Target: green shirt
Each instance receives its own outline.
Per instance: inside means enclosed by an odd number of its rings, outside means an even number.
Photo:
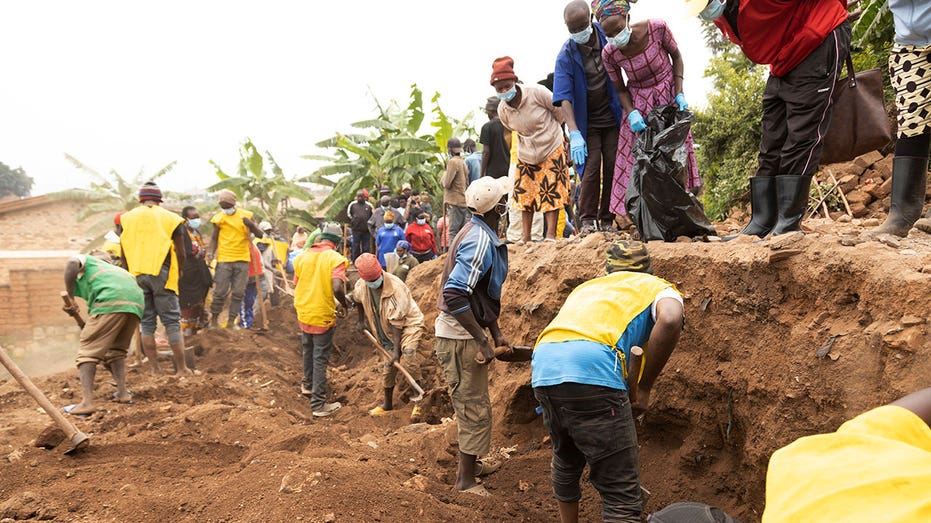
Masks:
[[[409,272],[409,271],[418,265],[419,261],[412,255],[408,254],[405,258],[399,260],[397,267],[393,270],[392,274],[405,282]]]
[[[92,256],[84,256],[83,261],[83,271],[75,281],[74,295],[84,299],[87,303],[89,315],[97,315],[124,312],[136,314],[141,320],[144,309],[144,295],[142,290],[138,285],[134,276],[125,270],[121,268],[102,261]]]

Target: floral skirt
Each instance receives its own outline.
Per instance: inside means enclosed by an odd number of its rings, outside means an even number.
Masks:
[[[548,157],[538,164],[533,164],[517,161],[517,175],[514,187],[514,198],[520,210],[534,212],[548,212],[562,209],[569,201],[569,172],[566,151],[564,145],[560,144]]]
[[[895,100],[898,111],[898,136],[901,138],[918,136],[931,130],[931,46],[923,47],[904,45],[895,45],[890,53],[889,64],[891,83],[895,91]]]

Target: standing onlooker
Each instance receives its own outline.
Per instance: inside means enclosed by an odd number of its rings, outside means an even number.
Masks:
[[[379,207],[374,210],[372,216],[368,221],[368,224],[373,240],[376,235],[378,230],[381,229],[385,222],[384,217],[386,212],[391,211],[394,216],[395,223],[399,224],[398,218],[401,213],[391,206],[391,197],[386,195],[381,197],[379,201]]]
[[[914,222],[920,217],[924,202],[928,171],[928,159],[931,148],[931,2],[911,0],[889,0],[889,8],[892,12],[895,26],[895,44],[890,54],[889,65],[891,80],[896,93],[895,97],[898,116],[898,127],[893,164],[891,206],[888,218],[874,233],[889,233],[905,237],[913,224],[923,231],[931,234],[931,209],[923,219]]]
[[[441,277],[438,305],[440,312],[435,322],[435,352],[443,368],[458,426],[459,465],[455,487],[458,491],[488,496],[486,489],[474,479],[497,469],[492,462],[481,462],[477,458],[490,450],[492,414],[488,390],[488,365],[494,357],[494,346],[509,345],[498,325],[502,288],[508,272],[507,248],[497,237],[498,220],[505,213],[510,179],[482,177],[467,188],[466,203],[473,216],[453,241]],[[485,329],[492,335],[493,346]]]
[[[553,447],[552,482],[562,522],[577,521],[581,495],[579,479],[587,462],[589,468],[589,480],[602,497],[602,521],[640,522],[642,508],[636,432],[633,418],[647,409],[652,388],[678,341],[684,321],[683,300],[670,283],[653,275],[649,255],[641,242],[623,242],[614,243],[608,250],[605,276],[588,281],[572,290],[556,316],[539,336],[533,352],[532,381],[535,396],[542,406],[544,423],[550,434]],[[633,346],[647,347],[640,375],[628,375],[628,364]]]
[[[384,269],[386,266],[385,254],[394,252],[398,242],[404,240],[405,236],[403,230],[395,224],[395,213],[389,210],[383,214],[384,224],[377,232],[375,238],[376,244],[377,258]]]
[[[201,225],[201,218],[196,208],[192,206],[182,208],[182,217],[185,221],[185,260],[179,280],[179,302],[183,335],[191,335],[207,325],[208,320],[205,305],[205,301],[213,282],[213,278],[205,261],[207,251],[205,243],[199,229]]]
[[[185,232],[183,219],[178,215],[160,207],[162,192],[154,182],[148,182],[139,189],[139,200],[142,205],[122,215],[121,220],[122,229],[120,238],[124,263],[128,271],[134,275],[144,294],[145,310],[141,320],[141,337],[143,350],[149,360],[153,373],[161,373],[157,360],[155,333],[159,318],[164,325],[175,364],[175,374],[194,374],[185,364],[183,335],[181,327],[180,308],[178,297],[178,284],[180,269],[186,261],[184,245]]]
[[[77,255],[67,261],[64,278],[67,291],[71,299],[75,296],[82,298],[86,301],[89,317],[81,331],[80,346],[76,360],[82,389],[82,402],[65,408],[66,412],[75,415],[86,415],[96,411],[93,399],[97,364],[102,363],[113,375],[117,389],[113,396],[114,400],[123,403],[131,402],[131,395],[126,386],[125,377],[126,373],[125,359],[145,308],[145,298],[135,278],[125,270],[91,256]],[[77,307],[66,309],[71,315],[78,312]]]
[[[250,260],[248,270],[248,279],[239,315],[239,323],[241,328],[248,329],[252,329],[255,315],[255,308],[260,305],[257,300],[262,300],[267,293],[267,288],[263,285],[265,278],[265,274],[262,254],[256,244],[250,244]],[[260,283],[260,287],[255,286],[257,278]],[[268,320],[262,317],[263,324]]]
[[[501,101],[496,95],[487,99],[485,109],[489,121],[484,124],[480,132],[480,142],[483,146],[481,169],[481,176],[489,176],[495,178],[508,177],[511,160],[511,132],[506,132],[498,114],[498,107]]]
[[[416,380],[420,375],[420,362],[418,351],[424,328],[424,318],[409,289],[402,280],[382,270],[374,256],[368,254],[356,261],[359,277],[354,286],[353,299],[358,306],[358,321],[361,328],[367,328],[371,334],[377,338],[385,350],[392,354],[391,359],[383,364],[384,386],[383,404],[368,411],[371,416],[382,416],[393,409],[393,394],[396,383],[397,369],[393,364],[400,361],[403,353],[406,368]],[[416,406],[412,416],[416,416],[418,410]]]
[[[614,216],[610,206],[618,144],[619,129],[623,112],[613,83],[602,61],[602,52],[608,41],[600,24],[593,22],[589,4],[584,0],[573,0],[564,8],[564,20],[570,35],[558,54],[554,76],[553,102],[563,108],[569,129],[572,161],[581,180],[581,190],[579,205],[580,234],[588,234],[599,229],[614,230]]]
[[[424,262],[434,259],[437,255],[435,234],[429,223],[429,214],[422,212],[416,216],[416,220],[408,225],[405,231],[405,236],[408,242],[410,242],[412,255],[420,262]]]
[[[476,143],[472,138],[468,138],[463,143],[463,150],[467,155],[465,158],[465,162],[468,169],[468,183],[470,184],[481,177],[481,169],[483,156],[481,151],[476,151]]]
[[[713,22],[753,63],[770,65],[770,72],[763,95],[760,150],[756,175],[750,179],[751,220],[739,234],[766,236],[798,231],[808,203],[811,176],[818,168],[823,148],[823,138],[830,124],[835,83],[848,53],[851,35],[846,3],[842,1],[788,2],[781,0],[755,0],[751,2],[724,2],[720,0],[689,0],[699,9],[704,20]]]
[[[359,255],[370,251],[372,237],[367,224],[372,217],[374,211],[372,206],[367,200],[362,190],[356,192],[355,200],[347,207],[347,212],[350,222],[350,229],[352,233],[351,256],[351,261],[354,261]]]
[[[303,376],[301,390],[302,395],[309,398],[313,416],[318,417],[328,416],[342,407],[339,402],[327,403],[327,370],[333,338],[333,329],[338,314],[343,315],[351,306],[345,295],[345,274],[349,262],[335,249],[341,241],[341,227],[334,222],[323,225],[318,241],[294,260],[294,304],[302,334]],[[337,312],[336,302],[346,309]]]
[[[502,102],[498,108],[499,116],[506,129],[516,131],[519,143],[517,173],[514,188],[514,195],[522,214],[522,244],[531,241],[531,229],[534,212],[543,212],[546,229],[545,241],[555,241],[557,213],[568,200],[569,182],[568,167],[562,125],[566,120],[562,108],[554,106],[552,93],[543,86],[518,84],[518,78],[513,69],[513,60],[507,56],[494,60],[491,82]]]
[[[663,20],[655,19],[630,24],[629,1],[597,2],[596,15],[608,40],[602,51],[602,57],[607,71],[617,90],[619,100],[627,116],[628,124],[620,126],[611,199],[611,211],[626,216],[626,191],[634,161],[632,151],[638,133],[646,128],[645,118],[654,108],[675,103],[680,111],[688,108],[683,91],[683,61],[672,32]],[[691,191],[701,185],[690,131],[686,139],[688,177],[684,188]],[[583,175],[583,195],[585,190]]]
[[[251,250],[250,232],[260,239],[264,234],[252,219],[253,213],[236,207],[238,197],[231,191],[224,189],[217,194],[218,203],[221,208],[210,220],[214,227],[211,245],[214,254],[208,256],[208,260],[216,258],[215,285],[211,311],[210,328],[219,327],[219,317],[229,296],[229,304],[227,328],[237,329],[235,321],[240,312],[242,301],[248,281]]]
[[[407,241],[403,240],[398,242],[395,251],[398,259],[398,263],[394,270],[391,273],[402,281],[406,282],[409,271],[419,264],[419,260],[411,255],[411,244]]]
[[[449,229],[449,236],[453,239],[468,219],[469,213],[465,206],[465,191],[469,183],[469,178],[468,168],[461,156],[462,147],[458,138],[453,137],[448,140],[447,149],[449,156],[445,173],[441,180],[441,184],[444,190],[444,204],[446,208],[447,222]]]

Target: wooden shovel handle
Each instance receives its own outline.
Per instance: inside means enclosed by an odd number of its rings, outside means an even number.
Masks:
[[[70,440],[78,431],[75,426],[69,421],[64,416],[50,401],[44,394],[23,372],[7,354],[4,349],[0,346],[0,362],[29,395],[40,405]]]
[[[62,299],[65,306],[70,309],[76,309],[77,305],[69,295],[67,291],[61,291],[60,295]],[[75,310],[66,311],[68,315],[75,319],[76,322],[81,329],[85,328],[85,323],[79,312]]]
[[[631,403],[635,403],[637,401],[638,389],[638,385],[642,364],[642,360],[644,352],[642,348],[638,346],[635,346],[630,349],[630,360],[628,363],[628,387],[629,399]]]
[[[422,398],[425,392],[404,367],[398,362],[394,362],[393,366],[399,370],[405,377],[411,385],[418,393]],[[372,344],[386,357],[391,360],[393,356],[385,349],[381,345],[371,332],[366,329],[363,331]]]

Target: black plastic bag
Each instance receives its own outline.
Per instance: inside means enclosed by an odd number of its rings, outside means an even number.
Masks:
[[[683,187],[688,178],[686,141],[694,116],[689,110],[679,111],[675,104],[655,108],[646,118],[647,128],[639,134],[632,147],[634,162],[626,193],[626,208],[628,214],[640,232],[643,241],[656,240],[674,241],[681,236],[696,237],[716,234],[699,201]]]

